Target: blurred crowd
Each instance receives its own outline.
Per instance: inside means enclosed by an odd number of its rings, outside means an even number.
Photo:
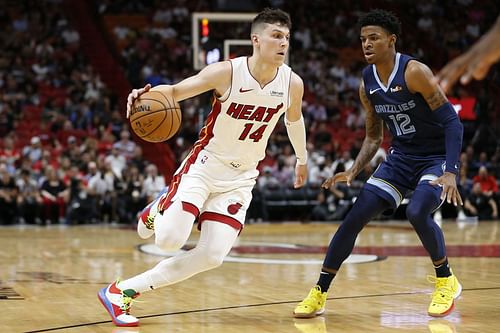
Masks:
[[[117,109],[116,97],[107,88],[81,51],[79,34],[67,19],[61,1],[19,1],[0,8],[0,39],[2,47],[0,57],[0,225],[21,222],[32,223],[87,222],[107,220],[128,223],[135,221],[136,213],[166,184],[163,176],[159,175],[155,165],[151,165],[143,158],[141,148],[131,140],[127,124]]]
[[[81,50],[80,35],[64,12],[70,8],[61,0],[20,1],[0,7],[0,126],[0,224],[23,223],[83,223],[107,221],[133,223],[139,210],[165,186],[165,179],[154,164],[148,162],[139,146],[132,140],[122,110],[118,110],[116,93],[109,90]],[[266,6],[280,7],[291,13],[293,22],[290,65],[304,79],[305,91],[303,110],[308,130],[308,149],[310,154],[308,187],[300,191],[291,191],[295,160],[284,125],[280,123],[271,137],[266,156],[259,167],[261,172],[248,216],[252,220],[272,220],[297,217],[325,221],[341,219],[350,207],[363,183],[384,157],[390,137],[386,138],[382,147],[351,188],[340,185],[327,191],[319,187],[325,178],[350,166],[360,149],[364,135],[364,117],[357,95],[360,72],[365,64],[361,54],[356,23],[359,13],[376,5],[370,2],[328,1],[249,1],[239,5],[232,1],[178,0],[173,4],[163,1],[108,0],[92,2],[96,23],[112,42],[110,46],[131,85],[136,87],[177,82],[192,73],[191,13],[197,11],[257,11]],[[470,46],[495,20],[499,8],[495,1],[460,0],[418,3],[379,1],[381,7],[396,11],[403,23],[403,34],[397,49],[415,56],[435,69]],[[465,87],[457,87],[452,95],[476,97],[476,121],[464,121],[465,133],[461,163],[460,186],[465,205],[463,210],[449,213],[472,215],[484,219],[498,218],[498,178],[500,174],[500,152],[497,135],[499,118],[498,69],[494,69],[488,80]],[[183,123],[179,134],[168,142],[180,162],[196,139],[211,105],[207,94],[182,102]],[[248,39],[249,26],[235,25],[233,31],[242,39]],[[106,21],[127,14],[127,20],[110,26]],[[222,31],[213,28],[213,38],[224,38]]]

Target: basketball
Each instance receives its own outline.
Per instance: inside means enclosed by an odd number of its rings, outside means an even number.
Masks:
[[[132,106],[129,119],[133,132],[143,140],[154,143],[166,141],[176,134],[181,124],[181,110],[179,105],[172,96],[167,93],[158,91],[149,91],[144,93],[135,100]]]

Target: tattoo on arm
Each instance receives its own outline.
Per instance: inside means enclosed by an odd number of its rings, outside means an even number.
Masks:
[[[366,120],[365,124],[366,130],[366,135],[360,150],[351,169],[356,176],[373,157],[381,144],[383,136],[383,120],[377,116],[372,106],[367,97],[363,87],[359,92],[361,101],[366,111]]]
[[[442,105],[447,102],[447,98],[446,97],[441,91],[437,89],[433,91],[431,95],[425,97],[425,99],[432,111],[438,108]]]
[[[372,106],[367,96],[364,88],[364,84],[361,84],[360,88],[359,89],[359,96],[363,106],[364,106],[365,109],[367,109]]]

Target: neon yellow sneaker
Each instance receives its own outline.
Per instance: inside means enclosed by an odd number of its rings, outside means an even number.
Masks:
[[[294,311],[294,317],[299,318],[311,318],[324,313],[325,309],[325,305],[327,296],[327,292],[321,292],[321,288],[316,284],[310,291],[307,297],[301,302],[297,305]]]
[[[455,275],[452,275],[448,277],[444,278],[437,278],[432,276],[428,276],[427,279],[430,283],[435,283],[435,290],[432,295],[432,300],[429,306],[428,311],[428,315],[435,317],[442,317],[448,315],[454,308],[454,301],[461,293],[462,287]]]
[[[307,319],[294,319],[294,325],[297,330],[302,333],[327,333],[327,329],[324,317],[315,317],[317,318]]]

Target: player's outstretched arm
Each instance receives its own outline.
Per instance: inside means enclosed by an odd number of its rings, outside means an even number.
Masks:
[[[141,95],[149,90],[156,91],[161,91],[173,96],[176,101],[178,102],[214,89],[218,94],[222,95],[226,90],[230,88],[231,78],[231,65],[229,61],[223,61],[208,65],[198,73],[181,81],[174,85],[159,85],[152,88],[150,84],[148,84],[144,87],[139,89],[133,89],[127,99],[127,117],[128,119],[133,102]]]
[[[432,111],[432,115],[436,121],[442,124],[445,130],[446,162],[445,170],[444,174],[433,181],[429,182],[432,185],[442,186],[443,190],[441,196],[441,200],[447,200],[448,203],[453,203],[455,206],[464,204],[457,188],[456,179],[459,169],[459,158],[462,142],[463,128],[453,107],[448,101],[444,93],[435,80],[431,70],[425,65],[417,61],[410,61],[405,72],[405,78],[409,90],[413,93],[420,93],[424,98]]]
[[[296,155],[297,161],[295,169],[295,173],[294,188],[300,188],[306,183],[308,172],[307,165],[306,134],[304,119],[302,115],[302,101],[304,89],[302,79],[296,74],[292,72],[290,87],[290,105],[285,115],[285,123],[288,136]]]
[[[500,60],[500,15],[496,22],[484,36],[478,41],[465,53],[448,63],[436,76],[436,80],[441,86],[446,93],[456,82],[459,78],[462,84],[466,84],[470,82],[472,78],[479,80],[484,78],[492,65],[496,62]]]
[[[187,78],[172,86],[173,88],[173,96],[178,102],[201,94],[208,91],[214,90],[219,96],[225,93],[228,88],[229,90],[231,83],[231,79],[232,67],[230,61],[223,61],[208,65],[195,75]]]
[[[359,153],[358,153],[352,167],[344,172],[340,172],[329,178],[322,184],[322,187],[329,188],[338,182],[346,182],[349,187],[352,182],[359,173],[373,157],[381,144],[383,139],[383,120],[379,117],[377,115],[366,94],[363,80],[362,79],[359,89],[359,94],[361,102],[366,112],[365,129],[366,127],[366,135]]]

